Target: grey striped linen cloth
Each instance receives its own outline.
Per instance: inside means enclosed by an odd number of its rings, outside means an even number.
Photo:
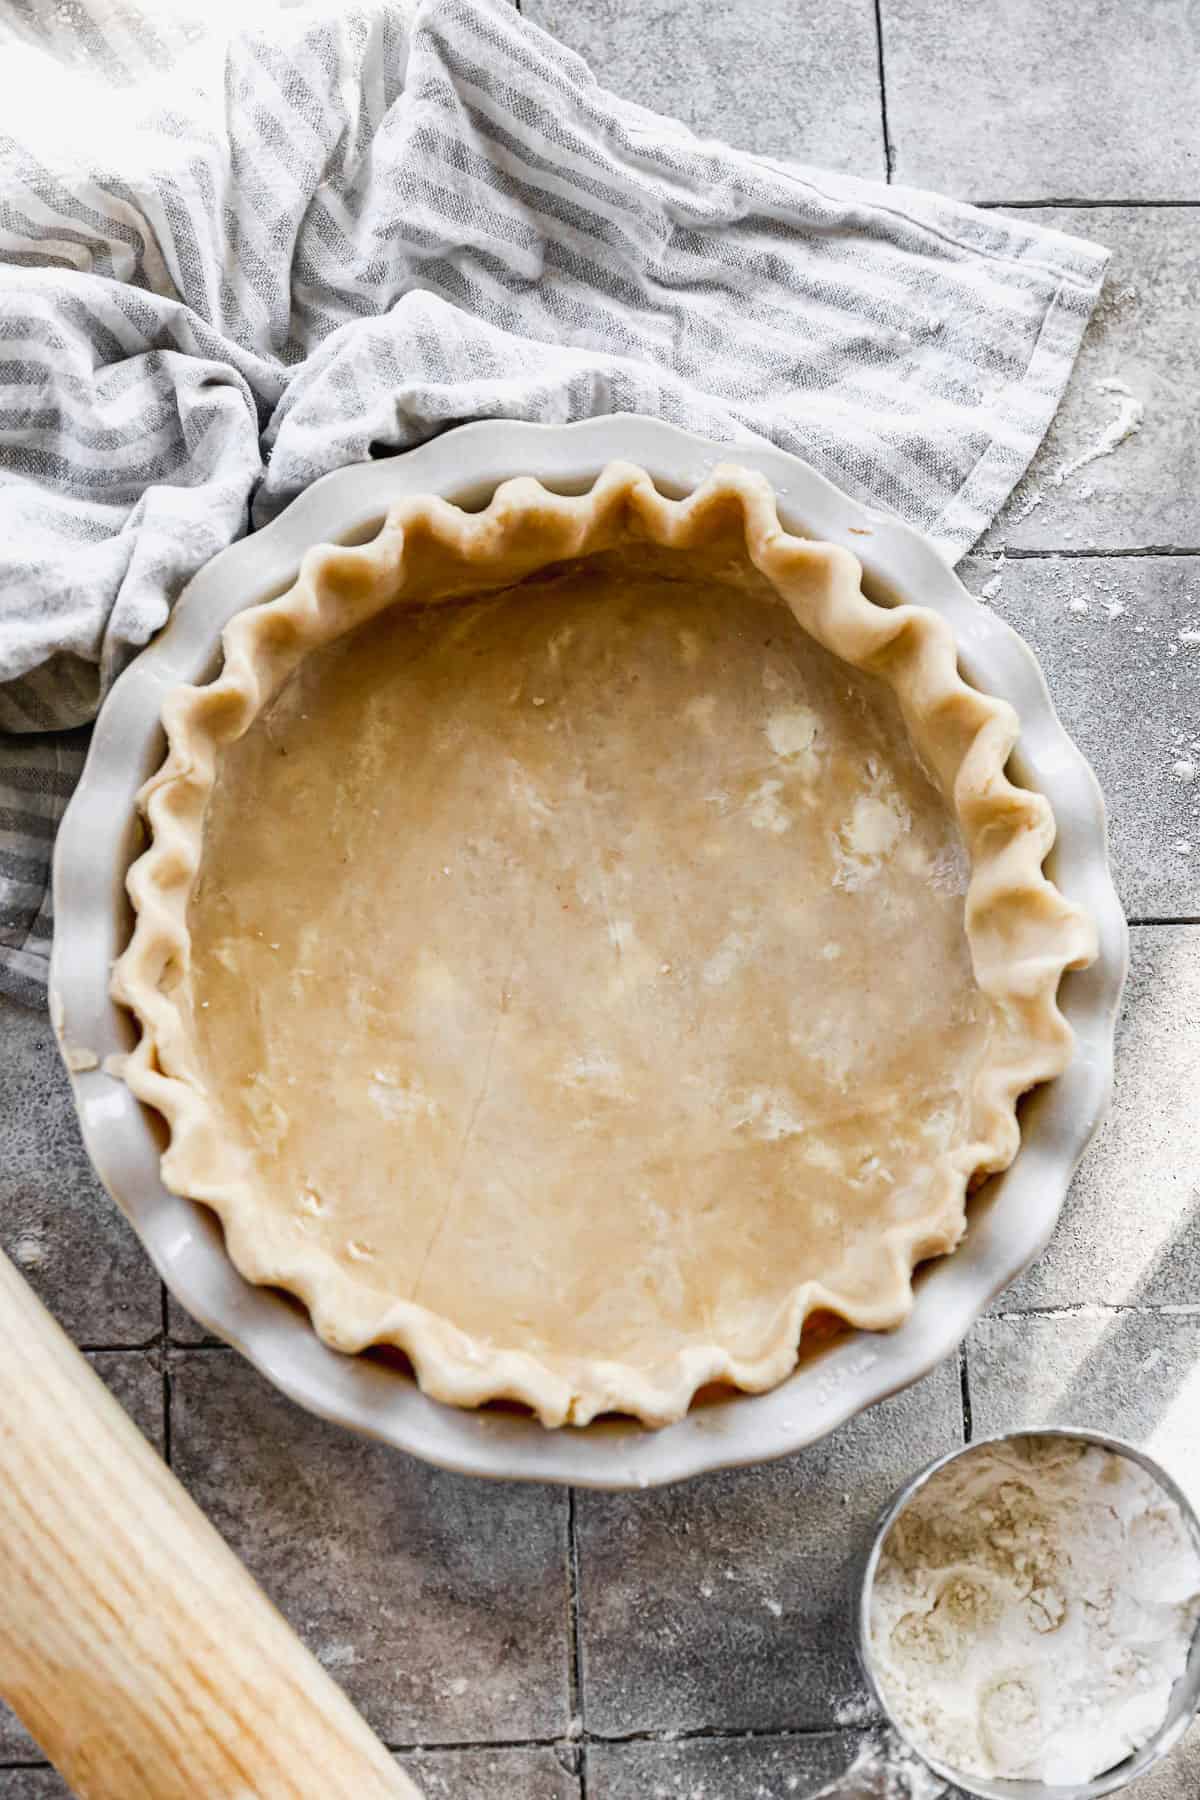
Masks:
[[[159,628],[188,577],[217,551],[334,467],[402,450],[461,421],[501,416],[561,422],[596,413],[649,412],[734,444],[765,438],[800,454],[843,488],[926,529],[956,558],[987,525],[1024,469],[1054,412],[1099,288],[1106,253],[1053,232],[939,198],[741,154],[605,93],[581,61],[500,0],[292,8],[245,0],[232,35],[199,0],[172,0],[140,13],[124,0],[0,1],[0,917],[0,989],[31,1002],[43,997],[51,931],[47,868],[55,826],[81,764],[87,724],[121,666]]]

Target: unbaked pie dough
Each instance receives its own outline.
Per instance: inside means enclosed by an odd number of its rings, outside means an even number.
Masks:
[[[323,1339],[345,1351],[399,1345],[430,1394],[466,1406],[506,1396],[555,1426],[619,1409],[655,1425],[679,1417],[705,1383],[765,1390],[793,1369],[803,1323],[815,1310],[880,1330],[907,1316],[913,1265],[959,1242],[967,1187],[1014,1156],[1018,1095],[1063,1069],[1071,1044],[1055,998],[1061,972],[1092,955],[1092,927],[1041,873],[1054,825],[1044,798],[1012,785],[1003,771],[1018,728],[1011,709],[963,684],[948,627],[934,613],[867,600],[851,553],[784,534],[765,483],[724,468],[685,502],[665,500],[641,471],[616,465],[581,499],[513,481],[475,516],[435,500],[401,502],[371,544],[310,552],[295,588],[230,624],[220,678],[173,692],[164,711],[170,756],[142,796],[153,842],[129,876],[137,927],[114,981],[144,1027],[126,1079],[170,1124],[165,1183],[217,1209],[241,1272],[300,1295]]]

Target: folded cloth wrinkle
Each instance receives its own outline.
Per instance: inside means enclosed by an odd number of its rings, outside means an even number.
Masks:
[[[742,153],[605,92],[578,58],[502,0],[247,1],[237,14],[193,0],[78,0],[69,8],[0,13],[0,990],[34,1000],[44,987],[50,937],[49,848],[82,754],[78,735],[122,668],[161,626],[188,579],[217,552],[334,468],[407,449],[461,422],[499,417],[561,422],[599,413],[648,412],[732,445],[768,440],[798,454],[859,499],[898,512],[957,558],[989,524],[1029,461],[1055,410],[1100,286],[1105,252],[1032,223],[925,194]]]

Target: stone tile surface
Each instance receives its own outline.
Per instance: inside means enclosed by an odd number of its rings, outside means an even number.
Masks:
[[[42,1767],[0,1767],[0,1800],[70,1800],[71,1791],[53,1769]]]
[[[579,1777],[567,1766],[575,1753],[539,1746],[527,1748],[480,1748],[398,1753],[395,1760],[419,1787],[425,1800],[579,1800]],[[6,1748],[0,1756],[0,1800],[57,1800],[71,1791],[54,1770],[44,1767],[3,1767],[3,1756],[19,1754]],[[20,1753],[24,1758],[37,1755],[36,1748],[26,1739]]]
[[[884,71],[896,182],[938,188],[974,200],[1098,199],[1105,200],[1188,200],[1200,197],[1200,138],[1196,126],[1195,70],[1200,59],[1200,11],[1191,0],[1166,0],[1131,11],[1123,0],[1006,0],[1003,8],[972,3],[947,8],[943,0],[882,0]]]
[[[209,1332],[191,1316],[168,1290],[167,1297],[167,1322],[171,1343],[190,1347],[216,1344],[222,1341]]]
[[[172,1359],[173,1465],[190,1491],[325,1666],[335,1675],[384,1741],[395,1746],[561,1736],[568,1729],[567,1498],[564,1491],[478,1482],[448,1475],[312,1418],[283,1398],[231,1351],[176,1352]]]
[[[1200,1312],[1160,1313],[1092,1307],[1077,1312],[981,1319],[973,1329],[967,1347],[973,1430],[976,1436],[1042,1424],[1067,1424],[1105,1431],[1138,1443],[1162,1462],[1189,1492],[1200,1496]]]
[[[522,0],[523,13],[584,56],[603,85],[653,110],[680,118],[702,136],[720,138],[740,148],[877,178],[885,175],[874,10],[870,0],[761,0],[713,5],[704,0],[680,0],[646,7],[637,0]]]
[[[1188,1305],[1200,1297],[1200,1133],[1196,1128],[1196,1079],[1200,1061],[1200,930],[1192,927],[1143,927],[1132,932],[1131,971],[1117,1034],[1115,1090],[1109,1116],[1072,1185],[1056,1236],[1039,1262],[996,1301],[997,1311],[1097,1302],[1142,1305]]]
[[[152,1338],[161,1328],[160,1285],[151,1265],[131,1231],[96,1179],[80,1140],[68,1084],[47,1016],[0,997],[0,1243],[74,1340],[88,1345],[137,1344]]]
[[[425,1800],[578,1800],[580,1790],[579,1777],[565,1765],[571,1753],[548,1747],[467,1749],[401,1754],[396,1759],[419,1787]]]
[[[565,1769],[552,1748],[498,1749],[488,1748],[400,1755],[396,1759],[420,1788],[425,1800],[579,1800],[579,1779]],[[71,1792],[54,1770],[46,1768],[0,1768],[0,1800],[65,1800]]]
[[[865,1699],[848,1631],[850,1566],[872,1518],[894,1487],[917,1465],[961,1441],[958,1370],[949,1363],[904,1395],[885,1403],[811,1449],[787,1461],[708,1477],[667,1490],[625,1495],[580,1493],[576,1504],[584,1714],[589,1731],[608,1736],[644,1731],[769,1730],[833,1726],[840,1711]]]
[[[164,1428],[164,1401],[160,1352],[99,1351],[89,1354],[88,1361],[161,1456],[163,1450]]]
[[[813,1792],[844,1770],[853,1759],[857,1743],[849,1733],[830,1733],[804,1737],[734,1741],[703,1738],[671,1743],[648,1742],[588,1746],[587,1761],[589,1800],[716,1800],[791,1800]]]
[[[1112,860],[1122,902],[1131,918],[1200,917],[1200,559],[1185,557],[1102,558],[1062,556],[1008,561],[1000,571],[1001,583],[991,602],[996,612],[1025,637],[1039,658],[1063,724],[1096,770],[1108,806]],[[992,562],[969,557],[961,570],[968,587],[977,594],[994,578]]]
[[[163,1383],[158,1357],[136,1352],[102,1352],[90,1355],[89,1362],[160,1454],[163,1446]],[[0,1700],[0,1762],[33,1759],[39,1755],[38,1748],[8,1707]],[[7,1800],[7,1791],[0,1779],[0,1800]],[[49,1787],[44,1791],[48,1794],[66,1790]],[[35,1786],[29,1789],[30,1795],[40,1792]]]
[[[986,538],[987,547],[1104,549],[1193,548],[1200,546],[1200,447],[1194,427],[1194,400],[1200,388],[1200,290],[1195,273],[1200,257],[1200,209],[1057,208],[1014,215],[1101,243],[1113,252],[1103,291],[1058,414],[1028,472]],[[1056,475],[1099,444],[1122,403],[1122,395],[1100,389],[1099,384],[1119,380],[1144,407],[1141,428],[1110,455],[1101,456],[1057,483]],[[1041,503],[1026,512],[1036,494]]]

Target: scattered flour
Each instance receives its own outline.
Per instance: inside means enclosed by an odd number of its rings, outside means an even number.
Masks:
[[[1121,445],[1141,430],[1144,420],[1144,405],[1120,379],[1109,378],[1094,383],[1096,393],[1117,399],[1116,410],[1106,429],[1093,445],[1062,464],[1048,476],[1046,486],[1056,489],[1091,464],[1114,453]],[[1020,523],[1042,505],[1046,497],[1044,488],[1035,488],[1012,516],[1012,523]],[[1083,490],[1081,497],[1090,497],[1095,492],[1093,488]]]
[[[1125,383],[1117,379],[1105,379],[1094,384],[1098,393],[1118,397],[1117,411],[1100,439],[1091,447],[1061,466],[1050,476],[1050,484],[1056,488],[1084,468],[1106,456],[1110,455],[1131,437],[1140,431],[1144,420],[1144,405],[1130,390]]]
[[[1171,1688],[1183,1669],[1200,1616],[1200,1555],[1175,1504],[1139,1465],[1094,1446],[1033,1436],[980,1449],[955,1461],[920,1490],[888,1535],[872,1593],[872,1643],[882,1692],[902,1729],[938,1761],[970,1775],[1075,1784],[1110,1769],[1153,1735],[1166,1716]]]
[[[1093,624],[1111,625],[1128,617],[1138,590],[1129,586],[1129,576],[1119,561],[1082,559],[1052,554],[1040,561],[1038,566],[1048,581],[1049,592],[1055,604],[1072,619],[1088,620]],[[1145,635],[1145,625],[1136,621],[1131,628],[1137,635]]]
[[[1001,551],[994,556],[992,563],[992,572],[977,596],[983,603],[990,604],[994,602],[1001,590],[1003,579],[1002,573],[1007,559],[1005,552]]]
[[[22,1266],[28,1268],[38,1268],[47,1262],[47,1247],[45,1238],[40,1232],[32,1231],[23,1234],[17,1239],[13,1249],[15,1260]]]
[[[852,1795],[855,1800],[938,1800],[947,1792],[945,1783],[915,1757],[894,1732],[882,1731],[864,1741],[846,1773],[814,1796],[811,1800],[843,1800]]]
[[[1011,517],[1011,523],[1015,525],[1023,522],[1044,503],[1045,493],[1041,488],[1034,488],[1022,505],[1015,510]]]
[[[834,1718],[836,1725],[844,1728],[863,1727],[870,1723],[875,1715],[870,1701],[864,1696],[852,1696],[844,1699],[835,1705]]]

